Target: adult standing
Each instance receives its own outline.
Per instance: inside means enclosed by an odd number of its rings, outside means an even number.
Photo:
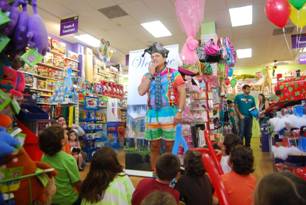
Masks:
[[[243,93],[236,96],[234,101],[235,103],[235,109],[239,118],[239,135],[243,144],[243,139],[245,139],[245,146],[250,147],[252,132],[253,117],[252,116],[250,112],[250,109],[254,108],[256,106],[254,97],[250,95],[250,93],[251,87],[248,85],[244,85],[242,88]]]
[[[265,112],[269,107],[269,103],[264,94],[262,94],[262,93],[258,95],[259,111],[259,123],[260,125],[264,122]]]
[[[186,96],[185,85],[184,81],[179,72],[174,69],[167,67],[166,61],[169,51],[160,44],[155,42],[152,46],[146,49],[144,55],[147,51],[151,56],[151,63],[149,67],[149,72],[145,74],[138,88],[138,91],[141,96],[148,94],[148,108],[146,116],[146,122],[145,139],[150,141],[151,166],[154,170],[157,159],[160,154],[161,140],[165,140],[166,152],[171,152],[174,140],[175,139],[176,123],[181,122],[182,116],[182,112],[184,108]]]

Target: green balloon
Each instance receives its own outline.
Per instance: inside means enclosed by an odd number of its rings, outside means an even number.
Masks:
[[[237,83],[237,79],[233,78],[230,82],[232,88],[234,88],[235,87]]]
[[[303,9],[303,7],[306,2],[306,0],[289,0],[290,4],[298,10],[300,10],[302,7]]]

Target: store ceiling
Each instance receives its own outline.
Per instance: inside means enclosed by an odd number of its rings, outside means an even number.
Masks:
[[[99,38],[103,38],[109,40],[114,48],[119,49],[114,60],[124,64],[124,55],[130,51],[143,48],[155,41],[159,41],[166,45],[178,43],[182,45],[185,39],[185,35],[182,31],[176,19],[174,0],[79,0],[38,0],[39,12],[44,19],[47,25],[49,33],[59,35],[59,23],[61,18],[79,16],[79,27],[80,33],[87,33]],[[243,48],[253,48],[253,57],[248,59],[239,59],[236,66],[256,66],[272,62],[274,60],[290,60],[294,59],[294,54],[290,53],[286,45],[285,39],[283,35],[272,36],[274,27],[267,19],[264,12],[264,8],[265,0],[206,0],[205,13],[205,17],[204,21],[216,21],[217,35],[222,36],[229,36],[232,40],[236,49]],[[235,7],[250,5],[253,4],[253,25],[232,28],[231,24],[228,9]],[[173,35],[170,37],[156,39],[141,27],[140,23],[153,20],[159,20],[163,22]],[[100,12],[99,9],[114,5],[118,5],[129,15],[112,19],[109,19]],[[71,41],[76,41],[71,35],[64,39]],[[286,35],[287,39],[290,44],[290,35]]]

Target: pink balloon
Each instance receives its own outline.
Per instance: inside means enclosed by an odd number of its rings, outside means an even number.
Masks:
[[[288,22],[288,21],[290,14],[290,6],[288,2],[288,0],[267,0],[265,8],[266,15],[271,22],[277,26],[281,28],[283,28]]]
[[[182,28],[186,34],[188,38],[186,40],[181,52],[181,56],[184,63],[187,64],[195,64],[198,60],[198,58],[196,54],[196,49],[198,45],[198,43],[195,38],[196,34],[199,29],[204,16],[204,10],[205,0],[176,0],[175,7],[176,5],[176,13],[178,20],[181,25]]]

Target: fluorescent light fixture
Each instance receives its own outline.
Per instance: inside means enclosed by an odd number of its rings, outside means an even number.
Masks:
[[[252,24],[252,5],[247,6],[234,8],[230,8],[229,10],[232,27],[236,27],[241,26],[248,25]]]
[[[144,28],[156,38],[165,37],[171,36],[172,34],[171,33],[165,26],[162,22],[157,20],[157,21],[148,22],[140,24],[144,27]]]
[[[237,52],[237,57],[240,59],[247,58],[251,58],[252,56],[252,49],[250,48],[246,48],[248,49],[239,49],[235,52]]]
[[[99,47],[101,43],[100,44],[100,40],[88,34],[80,34],[82,35],[74,36],[74,37],[80,41],[92,47]]]

